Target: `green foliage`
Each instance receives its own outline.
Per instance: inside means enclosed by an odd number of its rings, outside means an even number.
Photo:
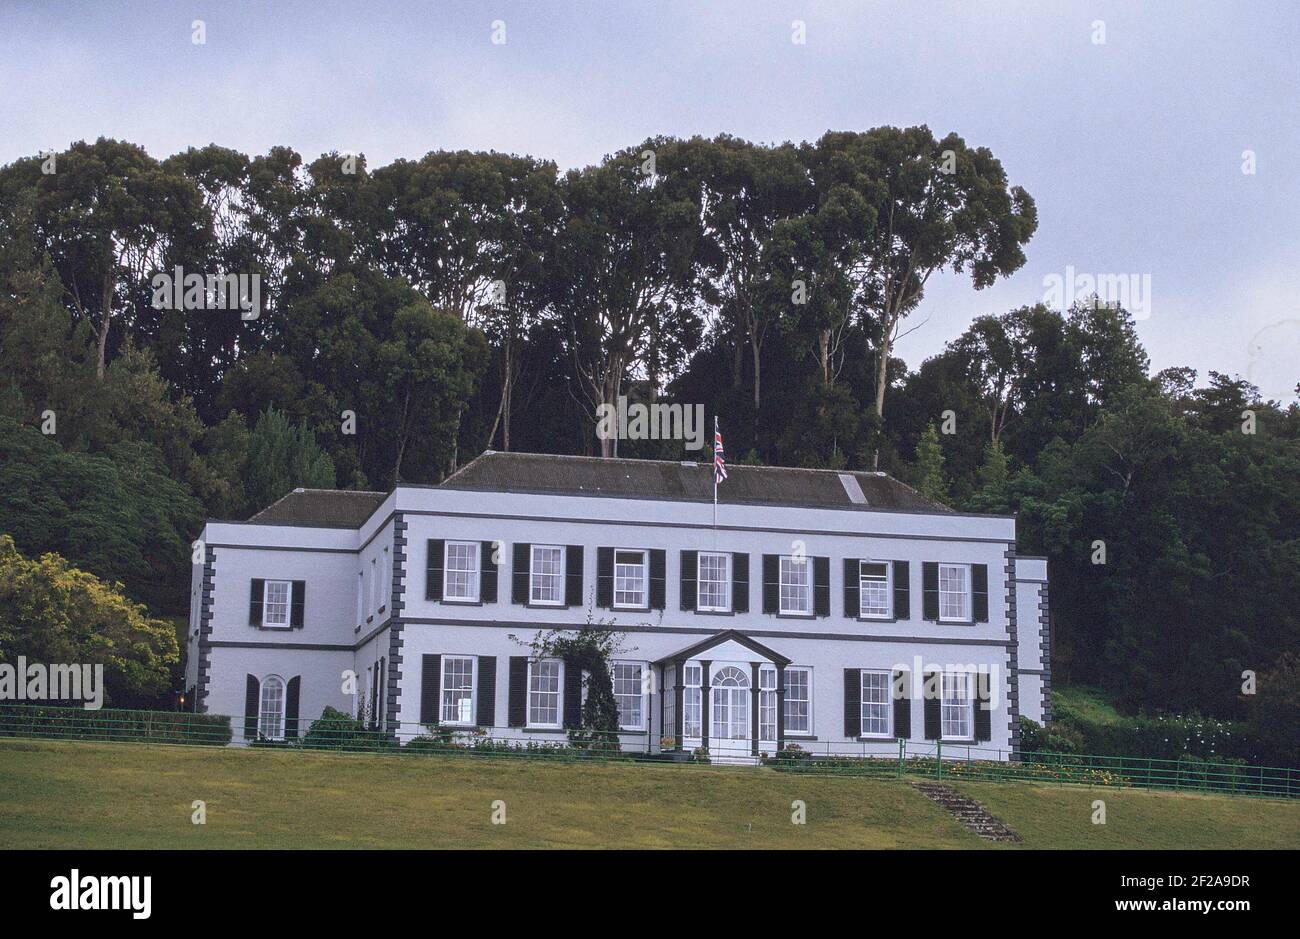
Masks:
[[[1080,710],[1075,707],[1071,696],[1053,693],[1053,720],[1034,740],[1033,752],[1079,753],[1140,759],[1177,760],[1187,756],[1214,762],[1236,759],[1258,762],[1267,760],[1261,748],[1265,738],[1251,734],[1244,724],[1220,721],[1194,714],[1186,716],[1142,715],[1130,717],[1099,715],[1097,709]],[[1030,751],[1030,741],[1024,743],[1026,751]]]
[[[314,433],[303,422],[294,427],[281,412],[269,407],[262,414],[248,439],[247,449],[248,459],[245,480],[246,498],[251,505],[264,507],[274,502],[295,488],[329,489],[335,486],[334,466],[329,456],[317,445]]]
[[[19,548],[31,556],[53,551],[105,581],[122,583],[128,594],[162,610],[187,610],[190,573],[190,538],[200,527],[203,509],[183,485],[170,477],[156,450],[143,442],[127,440],[108,445],[103,456],[64,450],[53,438],[0,417],[0,517]]]
[[[347,750],[371,750],[391,748],[394,744],[390,735],[380,730],[368,728],[363,720],[353,718],[348,714],[327,705],[318,719],[312,722],[301,741],[301,747],[308,749]]]
[[[1280,765],[1300,767],[1300,656],[1291,650],[1282,654],[1273,668],[1257,677],[1256,693],[1251,697],[1247,726],[1266,760]]]
[[[936,426],[932,423],[927,426],[918,443],[916,453],[915,488],[923,495],[937,502],[944,503],[948,501],[947,485],[943,474],[944,457],[939,442],[939,437]]]
[[[533,655],[538,658],[558,658],[564,661],[566,670],[576,669],[582,672],[585,693],[579,727],[569,730],[568,737],[571,746],[594,755],[610,755],[619,753],[619,716],[610,673],[610,659],[620,648],[623,634],[612,630],[608,624],[593,621],[589,612],[588,622],[577,631],[553,630],[538,634],[529,645]]]
[[[227,746],[232,740],[231,718],[225,715],[199,714],[188,712],[110,708],[87,710],[81,708],[6,704],[0,706],[0,736],[109,741],[129,741],[221,747]]]
[[[0,652],[0,660],[12,663],[23,655],[31,662],[104,665],[105,702],[120,704],[149,704],[165,700],[179,661],[179,645],[172,623],[148,617],[145,608],[121,596],[120,585],[105,584],[95,577],[71,566],[64,558],[52,553],[31,561],[19,554],[10,535],[0,535]]]

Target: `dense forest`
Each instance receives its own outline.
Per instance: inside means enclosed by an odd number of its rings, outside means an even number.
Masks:
[[[762,146],[733,138],[653,139],[568,173],[542,158],[448,151],[372,169],[362,157],[331,152],[309,163],[288,147],[253,157],[214,145],[159,159],[127,142],[102,139],[0,168],[0,528],[28,558],[53,551],[163,616],[188,609],[190,546],[206,517],[244,518],[296,485],[383,489],[397,481],[436,482],[485,448],[679,459],[681,441],[597,439],[597,406],[619,400],[700,403],[723,422],[731,458],[765,464],[883,469],[962,510],[1018,514],[1021,550],[1050,557],[1057,677],[1104,687],[1127,708],[1245,717],[1244,671],[1295,707],[1298,693],[1266,677],[1298,674],[1286,654],[1300,648],[1300,407],[1261,400],[1257,389],[1229,375],[1172,367],[1154,375],[1125,310],[1097,300],[1056,311],[1040,304],[981,316],[939,354],[911,368],[892,353],[933,274],[958,271],[977,290],[1021,268],[1038,220],[1035,205],[988,150],[917,127],[829,133],[814,143]],[[257,316],[159,303],[155,276],[176,271],[259,275]],[[0,658],[23,625],[0,621]]]

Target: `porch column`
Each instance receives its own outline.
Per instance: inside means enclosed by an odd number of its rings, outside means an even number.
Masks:
[[[710,671],[711,660],[701,660],[702,673],[701,682],[701,747],[707,750],[709,743],[711,685]]]
[[[683,709],[684,703],[684,691],[683,687],[684,673],[684,665],[682,661],[678,660],[674,662],[675,684],[674,695],[675,699],[674,720],[675,750],[682,750],[684,743],[683,739],[684,717]]]
[[[785,665],[777,665],[777,672],[776,686],[777,700],[776,718],[777,734],[777,748],[778,752],[784,749],[785,745],[784,706],[785,696],[784,685]]]
[[[751,663],[752,676],[751,681],[752,703],[752,755],[757,757],[759,753],[760,705],[760,663]]]

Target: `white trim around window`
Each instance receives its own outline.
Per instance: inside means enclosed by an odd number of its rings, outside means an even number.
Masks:
[[[776,666],[764,665],[760,667],[759,678],[760,729],[759,736],[761,741],[776,741],[776,711],[778,698],[776,688]]]
[[[730,573],[731,556],[727,553],[713,552],[700,552],[697,557],[697,597],[696,609],[705,612],[730,612],[731,607],[730,596],[731,592]]]
[[[811,667],[797,666],[786,666],[784,670],[784,728],[786,737],[796,736],[810,736],[813,732],[812,690],[813,684],[813,676]]]
[[[703,669],[701,663],[686,663],[683,668],[683,736],[687,738],[700,738],[702,733],[702,699]]]
[[[442,662],[440,716],[440,723],[444,725],[474,726],[477,683],[477,656],[455,656],[443,655]]]
[[[813,615],[812,559],[806,556],[799,557],[782,555],[779,559],[779,613],[783,615]]]
[[[263,738],[276,741],[283,740],[285,732],[286,682],[279,675],[268,675],[261,680],[259,696],[258,727],[258,735]]]
[[[973,615],[971,564],[951,564],[939,563],[938,570],[939,621],[964,623],[972,621]]]
[[[860,697],[861,713],[860,736],[864,738],[874,738],[887,739],[892,737],[893,700],[892,695],[892,673],[887,670],[871,670],[863,669],[861,673],[861,688]]]
[[[557,659],[530,660],[528,670],[528,700],[527,727],[558,729],[562,726],[563,708],[563,662]]]
[[[263,590],[262,627],[267,628],[282,628],[287,629],[291,627],[292,581],[284,580],[265,580]]]
[[[893,617],[893,580],[892,563],[888,561],[861,560],[859,564],[859,616],[864,619],[889,619]]]
[[[615,549],[613,560],[613,609],[647,609],[649,605],[648,592],[648,554],[643,550]]]
[[[443,578],[443,601],[477,603],[480,598],[480,550],[481,546],[479,542],[447,541],[445,545]]]
[[[642,731],[646,729],[646,720],[647,708],[645,683],[646,665],[641,662],[613,662],[611,666],[611,679],[614,696],[618,709],[620,729],[628,731]]]
[[[967,742],[974,738],[974,723],[972,685],[972,675],[967,672],[954,672],[948,671],[941,674],[941,739]]]
[[[563,606],[565,597],[565,581],[566,551],[564,546],[532,544],[530,551],[530,576],[529,605]]]

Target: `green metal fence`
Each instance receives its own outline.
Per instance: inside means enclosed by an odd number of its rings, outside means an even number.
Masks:
[[[755,758],[749,745],[731,751],[717,745],[694,751],[653,746],[647,736],[623,737],[623,743],[596,735],[571,735],[559,731],[545,739],[530,739],[515,728],[452,728],[405,724],[378,728],[345,717],[286,723],[284,740],[260,739],[256,723],[239,717],[172,712],[0,704],[0,737],[208,746],[240,744],[281,749],[585,761],[651,761],[695,765],[710,763],[761,763],[780,772],[885,777],[917,777],[949,781],[1019,781],[1229,794],[1282,799],[1300,798],[1300,769],[1184,759],[1170,760],[1057,753],[1011,753],[1007,750],[935,741],[882,740],[848,744],[802,742]]]

